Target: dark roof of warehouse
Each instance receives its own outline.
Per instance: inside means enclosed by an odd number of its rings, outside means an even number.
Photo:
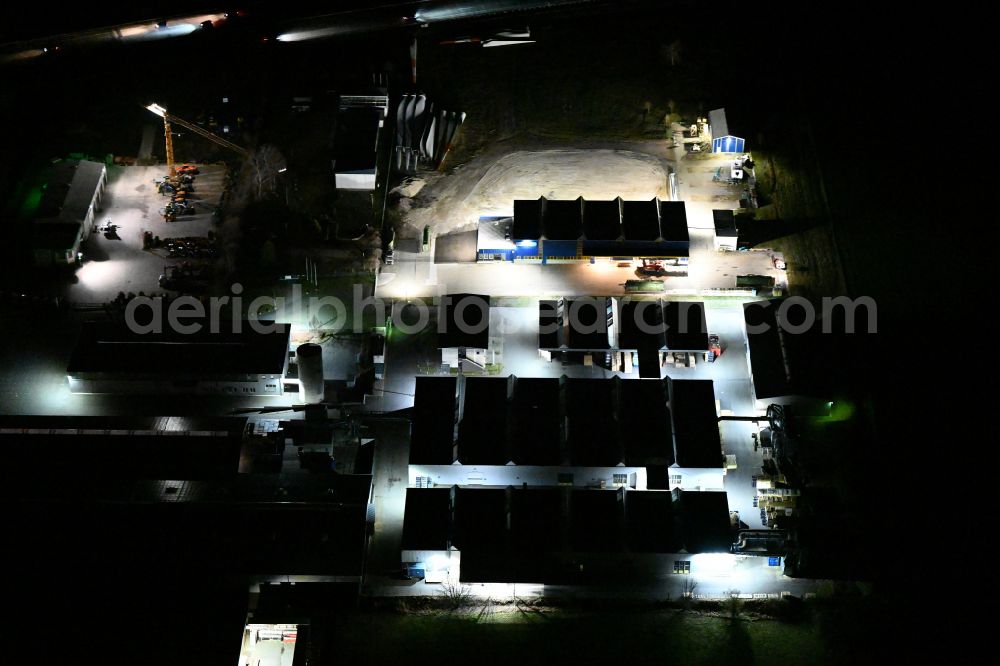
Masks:
[[[675,491],[679,496],[675,509],[679,515],[684,549],[689,553],[730,552],[734,537],[730,522],[727,494],[722,491],[705,491],[693,492]]]
[[[772,301],[746,303],[743,305],[751,370],[755,396],[759,399],[789,395],[795,392],[793,387],[784,352],[781,333],[777,323],[777,309]]]
[[[513,378],[513,400],[507,401],[508,381],[496,378],[470,377],[465,379],[463,418],[459,425],[458,460],[465,464],[573,465],[586,466],[612,466],[622,463],[632,466],[668,465],[674,462],[671,420],[664,380],[647,380],[584,378]],[[451,464],[451,460],[443,453],[437,464]],[[565,449],[560,426],[565,417]],[[560,385],[565,394],[560,400]]]
[[[492,464],[503,465],[510,461],[511,456],[508,447],[507,403],[509,383],[507,379],[484,377],[467,377],[464,384],[462,417],[458,431],[458,460],[464,464]]]
[[[37,218],[41,219],[58,217],[63,208],[79,166],[80,160],[60,160],[47,168],[46,179],[43,192],[37,208]]]
[[[336,117],[336,128],[334,138],[334,169],[338,174],[356,171],[369,171],[376,168],[377,153],[376,151],[381,111],[373,107],[351,107],[340,109]]]
[[[417,376],[415,384],[415,390],[409,463],[414,464],[451,464],[454,460],[454,426],[456,415],[457,378],[452,376],[429,377],[425,376]]]
[[[583,200],[583,222],[584,234],[588,240],[615,240],[622,236],[621,213],[620,206],[621,199],[595,201]]]
[[[712,380],[670,380],[670,408],[673,419],[676,464],[681,467],[696,468],[722,468],[723,458],[713,384]]]
[[[618,552],[624,550],[624,520],[623,501],[624,491],[604,491],[593,489],[574,488],[571,495],[571,549],[577,552]]]
[[[665,329],[663,318],[663,308],[660,300],[630,300],[622,303],[619,314],[619,331],[618,348],[623,349],[637,349],[650,348],[658,350],[666,346]]]
[[[756,398],[761,399],[792,395],[807,396],[828,401],[856,380],[856,364],[831,362],[831,359],[852,358],[857,362],[866,363],[869,356],[859,350],[867,343],[867,323],[862,309],[852,333],[846,333],[846,310],[837,307],[827,315],[828,320],[819,319],[808,330],[792,333],[782,328],[782,325],[802,325],[802,308],[790,308],[784,313],[779,306],[788,301],[774,300],[744,303],[744,317],[746,325],[751,374]],[[788,317],[787,323],[779,321],[781,317]]]
[[[569,464],[576,466],[614,466],[624,461],[619,439],[616,403],[616,383],[607,380],[594,378],[567,378],[564,384],[566,395],[566,436],[570,458]]]
[[[541,551],[556,551],[563,549],[562,529],[565,524],[564,515],[568,508],[568,488],[519,488],[513,487],[510,494],[510,520],[511,544],[515,551],[528,552],[534,549]]]
[[[624,553],[728,552],[732,539],[726,494],[722,492],[680,492],[608,490],[577,488],[529,488],[509,487],[505,489],[460,488],[455,501],[455,541],[464,533],[464,545],[455,544],[462,553],[462,580],[466,582],[533,582],[544,583],[586,581],[586,573],[581,577],[576,558],[588,554],[611,557]],[[621,566],[621,560],[611,559],[606,562],[612,566]]]
[[[84,474],[92,477],[129,479],[138,478],[201,479],[218,478],[237,474],[243,433],[247,422],[247,417],[196,417],[0,416],[0,449],[5,461],[2,474],[55,476]]]
[[[606,309],[608,299],[583,297],[571,300],[566,300],[563,315],[563,320],[566,325],[566,348],[576,350],[604,350],[609,349],[608,325]]]
[[[664,239],[670,241],[681,241],[685,242],[689,241],[689,236],[685,202],[681,201],[661,201],[659,205],[661,234]]]
[[[539,349],[557,349],[561,346],[562,330],[561,319],[559,313],[558,301],[554,300],[541,300],[539,303],[539,334],[538,343]]]
[[[121,502],[95,503],[74,500],[58,503],[21,501],[18,506],[19,529],[8,524],[8,536],[20,543],[30,540],[34,548],[54,558],[65,558],[71,552],[74,566],[120,572],[134,568],[146,572],[159,570],[219,571],[223,562],[228,575],[279,575],[292,571],[305,575],[361,576],[363,566],[366,507],[333,505],[288,506],[254,503]]]
[[[655,198],[648,201],[622,201],[622,234],[630,240],[637,240],[654,241],[660,237],[660,219]]]
[[[619,313],[619,327],[620,333],[618,343],[620,349],[665,349],[675,351],[708,351],[708,334],[703,303],[687,301],[680,302],[652,300],[648,301],[637,301],[631,300],[622,304]]]
[[[125,503],[130,502],[202,505],[221,504],[259,504],[336,506],[353,504],[366,510],[371,490],[371,475],[339,474],[296,474],[235,474],[215,479],[102,479],[102,483],[94,484],[91,476],[59,477],[51,475],[34,477],[31,488],[22,492],[21,497],[34,499],[70,500]]]
[[[626,541],[629,551],[641,553],[664,553],[675,552],[681,548],[682,543],[677,529],[672,494],[665,492],[639,491],[627,491],[625,495],[625,525]]]
[[[713,210],[713,218],[716,236],[735,237],[738,235],[735,221],[735,215],[733,210]]]
[[[220,481],[134,480],[95,484],[90,476],[41,480],[19,494],[18,515],[40,552],[71,553],[76,560],[106,566],[123,556],[129,562],[142,561],[142,567],[199,567],[212,572],[222,561],[231,573],[278,574],[295,571],[305,574],[360,575],[371,477],[366,475],[292,475],[236,475]]]
[[[488,295],[483,295],[462,293],[448,295],[442,302],[438,315],[438,348],[462,348],[487,349],[489,344],[489,334],[490,300]]]
[[[581,198],[573,200],[550,200],[543,197],[537,200],[514,200],[513,240],[536,240],[541,237],[550,240],[574,241],[583,237],[587,254],[595,256],[687,256],[689,237],[687,228],[685,204],[681,202],[661,202],[656,198],[646,201],[599,200],[590,202]]]
[[[666,326],[666,345],[668,349],[679,351],[707,351],[709,347],[707,325],[705,315],[704,304],[700,302],[682,301],[684,302],[666,301],[663,305],[663,320]]]
[[[489,507],[486,514],[487,519],[480,529],[488,534],[468,550],[462,550],[461,580],[465,581],[488,582],[541,582],[547,578],[546,574],[548,554],[561,551],[564,545],[563,534],[568,526],[563,518],[563,507],[568,501],[568,489],[554,488],[507,488],[502,491],[506,502],[505,513],[501,514],[498,505]],[[494,490],[470,489],[468,495],[461,497],[462,502],[472,498],[479,492],[496,493]],[[506,521],[509,511],[509,529]]]
[[[576,299],[560,301],[543,300],[539,302],[539,334],[538,341],[539,349],[565,349],[581,351],[593,351],[606,350],[610,348],[607,317],[608,299],[604,297],[581,297]]]
[[[515,378],[512,408],[512,422],[513,462],[522,465],[554,465],[559,464],[560,417],[559,380],[552,378]]]
[[[246,417],[187,416],[131,416],[125,415],[103,416],[26,415],[0,415],[0,435],[5,437],[21,435],[29,436],[42,435],[78,437],[99,434],[106,436],[139,436],[148,435],[191,436],[241,436],[247,421]]]
[[[583,202],[582,197],[574,200],[545,200],[543,208],[542,228],[544,237],[549,240],[577,240],[582,234],[582,210]]]
[[[544,199],[540,198],[533,200],[515,200],[513,206],[514,212],[512,230],[512,236],[514,240],[527,239],[536,240],[541,236],[543,203]]]
[[[656,349],[645,347],[637,350],[639,375],[640,379],[660,379],[663,373],[661,363],[661,358],[659,353]]]
[[[451,511],[453,490],[450,486],[440,488],[407,488],[406,492],[403,529],[401,547],[406,550],[446,550],[451,542]]]
[[[464,555],[469,552],[498,552],[503,550],[506,545],[507,503],[507,488],[481,489],[457,488],[454,515],[454,544]]]
[[[105,172],[104,164],[86,160],[63,160],[50,167],[45,189],[41,199],[35,221],[44,224],[73,223],[79,228],[80,223],[86,218],[91,203],[97,190],[100,186]]]
[[[666,387],[663,380],[647,379],[620,380],[621,404],[622,413],[619,421],[624,451],[624,463],[630,466],[669,465],[674,462],[671,416],[667,403]]]
[[[487,416],[489,411],[503,408],[510,392],[510,378],[482,377],[469,376],[465,378],[463,413],[463,419],[476,418],[491,418]]]
[[[281,374],[286,366],[291,327],[281,324],[274,333],[257,333],[248,322],[242,322],[240,332],[234,332],[231,320],[221,318],[221,331],[213,333],[206,321],[199,332],[187,334],[172,331],[144,334],[135,333],[123,324],[84,322],[67,370],[68,374],[93,373],[170,377],[206,377],[251,374]]]
[[[630,240],[639,240],[654,241],[661,237],[659,216],[658,212],[657,199],[652,199],[648,201],[622,201],[622,225],[624,237]]]

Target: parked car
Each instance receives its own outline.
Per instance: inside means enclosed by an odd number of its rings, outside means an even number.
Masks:
[[[175,168],[178,174],[186,174],[195,175],[199,174],[199,168],[195,165],[184,164]]]

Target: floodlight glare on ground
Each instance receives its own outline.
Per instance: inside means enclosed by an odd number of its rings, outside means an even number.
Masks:
[[[735,565],[735,559],[733,555],[728,553],[703,553],[692,555],[692,562],[695,568],[695,573],[710,576],[722,576],[731,574]]]

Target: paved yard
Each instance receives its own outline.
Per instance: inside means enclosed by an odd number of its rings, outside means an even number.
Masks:
[[[635,280],[635,263],[623,268],[612,262],[539,265],[504,262],[467,264],[440,264],[432,262],[429,254],[409,253],[396,250],[394,265],[384,267],[378,278],[377,295],[383,298],[409,298],[455,293],[480,293],[498,296],[532,296],[619,295],[624,294],[626,280]],[[691,229],[691,253],[688,277],[669,277],[664,280],[665,293],[695,293],[702,289],[735,288],[737,275],[753,274],[773,276],[778,284],[784,284],[785,276],[772,265],[775,254],[767,251],[717,252],[713,249],[713,233],[698,229]]]
[[[477,231],[471,231],[457,232],[436,237],[433,241],[433,254],[435,263],[468,263],[477,261]]]
[[[75,303],[101,303],[113,300],[120,291],[149,294],[162,292],[157,281],[166,266],[181,261],[166,258],[165,251],[146,251],[142,249],[143,232],[147,230],[162,238],[192,236],[204,236],[213,228],[212,213],[221,200],[226,167],[219,165],[203,165],[195,179],[193,198],[197,214],[179,216],[175,222],[166,222],[159,213],[169,198],[157,193],[154,179],[165,175],[165,167],[112,167],[109,171],[109,183],[103,209],[97,217],[98,227],[110,222],[118,226],[116,238],[110,239],[100,232],[93,233],[83,246],[84,264],[77,270],[75,282],[64,287],[62,296]]]

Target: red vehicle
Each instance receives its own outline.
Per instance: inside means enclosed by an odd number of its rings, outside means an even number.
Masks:
[[[714,362],[722,353],[721,345],[719,336],[714,334],[709,334],[709,345],[708,358],[709,362]]]
[[[176,167],[176,171],[178,174],[182,174],[197,175],[199,172],[199,168],[194,165],[185,164],[180,166]]]
[[[657,262],[646,260],[642,260],[642,265],[635,270],[636,277],[662,277],[667,275],[667,271],[664,269],[663,265]]]

